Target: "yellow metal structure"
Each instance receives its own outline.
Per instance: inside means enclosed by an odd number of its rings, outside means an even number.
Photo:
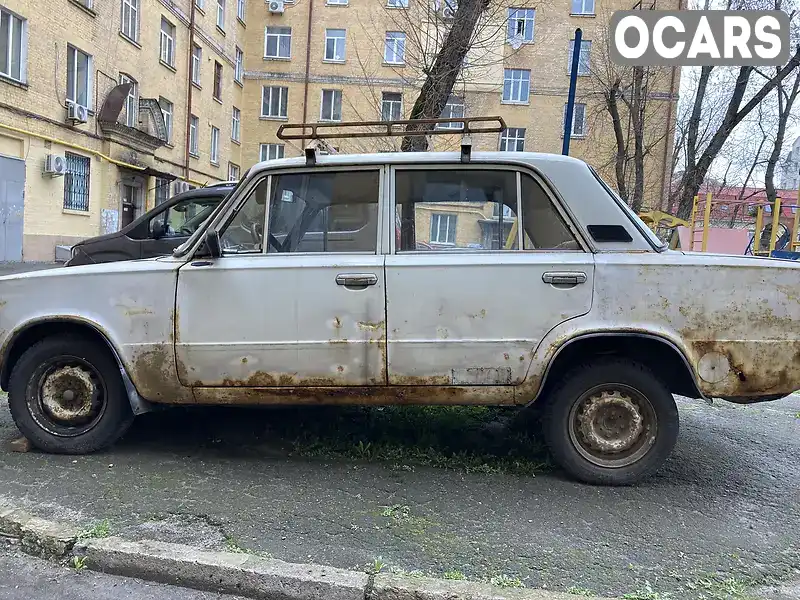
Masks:
[[[778,196],[775,201],[775,204],[773,208],[773,216],[771,229],[770,236],[769,251],[770,253],[775,250],[778,232],[778,227],[780,222],[781,200]]]
[[[707,249],[710,217],[711,212],[711,208],[712,194],[709,192],[706,197],[704,211],[702,243],[701,249],[704,253]]]
[[[800,241],[798,241],[798,231],[800,224],[800,206],[794,206],[795,214],[793,223],[792,234],[790,240],[790,250],[794,251],[800,248]],[[800,205],[800,191],[798,197],[798,205]]]
[[[687,249],[691,251],[694,250],[694,244],[695,226],[697,210],[698,201],[699,197],[694,195],[690,223],[690,233],[689,237],[690,243],[690,247]]]
[[[513,248],[513,243],[517,236],[518,228],[518,222],[519,221],[515,220],[512,225],[510,232],[505,243],[505,249],[508,250]]]

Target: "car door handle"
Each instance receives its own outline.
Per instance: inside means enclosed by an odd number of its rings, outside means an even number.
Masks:
[[[378,277],[374,274],[364,273],[348,273],[337,275],[336,282],[338,285],[350,287],[363,287],[376,285],[378,281]]]
[[[542,280],[546,283],[560,285],[575,285],[587,282],[587,277],[585,273],[581,272],[545,272],[542,276]]]

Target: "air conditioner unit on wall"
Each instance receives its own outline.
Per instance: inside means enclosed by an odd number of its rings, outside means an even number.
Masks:
[[[63,156],[52,154],[48,154],[46,157],[44,169],[44,173],[54,177],[57,176],[63,176],[66,172],[66,164],[65,159]]]
[[[179,180],[175,180],[173,184],[173,195],[181,194],[190,190],[191,188],[190,184],[187,182]]]
[[[67,119],[74,123],[86,123],[88,120],[88,111],[87,107],[73,103],[69,103],[67,110]]]
[[[285,9],[284,0],[268,0],[268,8],[270,13],[275,14],[283,14]]]

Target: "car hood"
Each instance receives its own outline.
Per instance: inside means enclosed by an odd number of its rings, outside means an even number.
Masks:
[[[39,281],[44,280],[50,281],[55,278],[87,276],[101,276],[105,274],[114,274],[133,270],[138,271],[147,271],[153,263],[169,261],[175,263],[175,269],[183,263],[175,260],[172,256],[159,256],[161,257],[80,265],[23,272],[0,276],[0,293],[4,283],[31,281],[35,280]]]

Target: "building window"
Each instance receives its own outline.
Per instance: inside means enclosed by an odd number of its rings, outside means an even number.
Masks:
[[[241,112],[239,108],[233,107],[232,114],[232,131],[231,136],[232,140],[236,142],[240,142],[241,120]]]
[[[139,36],[139,0],[121,0],[121,33],[128,38],[134,41],[138,42]]]
[[[222,97],[222,90],[223,68],[222,64],[216,61],[215,60],[214,74],[213,97],[217,100],[221,101]]]
[[[595,8],[595,0],[572,0],[572,6],[571,10],[572,14],[586,14],[593,15]]]
[[[326,61],[345,62],[345,50],[346,30],[342,29],[326,29],[325,34],[325,53],[324,58]]]
[[[66,98],[69,103],[76,104],[89,108],[91,107],[92,67],[92,57],[85,53],[71,46],[68,46],[67,67],[67,93]]]
[[[431,229],[430,242],[438,244],[455,245],[456,241],[456,231],[457,215],[451,214],[445,214],[435,213],[431,215]]]
[[[195,0],[195,6],[201,10],[204,10],[205,8],[205,0]]]
[[[402,115],[402,94],[393,92],[383,92],[382,97],[381,116],[382,120],[387,121],[400,120]]]
[[[237,0],[237,17],[243,24],[246,20],[246,0]]]
[[[229,181],[238,181],[240,177],[240,167],[233,163],[229,163],[228,178]]]
[[[262,108],[261,117],[287,118],[287,111],[288,88],[275,86],[273,87],[267,86],[263,86],[262,91]]]
[[[124,109],[124,122],[127,127],[135,127],[138,123],[138,86],[136,81],[128,75],[120,74],[120,84],[131,84],[123,109]]]
[[[348,4],[348,0],[327,0],[325,4],[332,5],[336,5],[345,6]]]
[[[405,60],[405,50],[406,34],[402,32],[386,32],[385,43],[384,62],[391,64],[403,64]]]
[[[192,65],[191,76],[192,82],[198,86],[201,86],[201,76],[202,54],[202,48],[198,45],[194,45],[192,53]]]
[[[322,90],[322,97],[320,121],[342,121],[342,90]]]
[[[27,21],[5,10],[0,7],[0,75],[22,82],[26,80],[25,64]]]
[[[587,40],[583,40],[581,43],[580,53],[578,63],[578,75],[590,75],[590,59],[591,41]],[[574,51],[574,40],[570,40],[569,49],[568,73],[571,74]]]
[[[263,161],[279,159],[284,158],[285,152],[285,145],[272,143],[270,144],[260,144],[260,160]]]
[[[520,152],[524,151],[524,147],[526,128],[506,128],[501,134],[499,151],[513,151]]]
[[[267,27],[265,35],[265,58],[282,59],[289,59],[291,55],[291,27]]]
[[[388,0],[387,6],[391,8],[408,8],[409,4],[409,0]]]
[[[240,48],[236,47],[235,54],[235,63],[234,80],[239,83],[242,83],[243,79],[244,63],[244,53]]]
[[[173,135],[173,122],[174,108],[172,103],[163,97],[159,97],[159,103],[162,113],[166,129],[167,137],[167,144],[171,143]]]
[[[210,159],[211,163],[215,165],[219,165],[219,153],[220,131],[217,127],[212,126],[211,131],[211,136]]]
[[[533,42],[534,38],[534,30],[535,10],[528,8],[508,8],[508,37],[509,41],[517,40],[520,42]]]
[[[571,136],[576,137],[585,137],[586,133],[586,105],[582,103],[575,103],[574,105],[571,132]],[[562,132],[563,130],[563,126],[566,116],[567,105],[565,103],[562,121]]]
[[[224,30],[225,26],[225,0],[217,0],[217,11],[216,24],[219,29]]]
[[[189,127],[190,131],[189,135],[190,137],[190,154],[195,156],[199,156],[199,118],[191,114],[190,119],[190,123]]]
[[[465,115],[465,108],[464,99],[456,96],[450,96],[441,114],[441,118],[463,118]],[[442,129],[454,129],[458,130],[463,129],[464,125],[463,122],[445,122],[437,125],[437,128]]]
[[[512,103],[528,103],[530,90],[530,70],[516,69],[505,69],[504,74],[504,83],[502,101]]]
[[[171,67],[174,67],[175,61],[175,26],[166,19],[163,16],[161,21],[160,44],[160,60]]]
[[[89,211],[90,158],[68,153],[65,154],[66,169],[64,180],[64,201],[63,208],[68,210]]]
[[[170,195],[170,188],[171,182],[169,179],[161,178],[156,178],[155,195],[155,205],[157,206],[165,202],[169,199]]]

